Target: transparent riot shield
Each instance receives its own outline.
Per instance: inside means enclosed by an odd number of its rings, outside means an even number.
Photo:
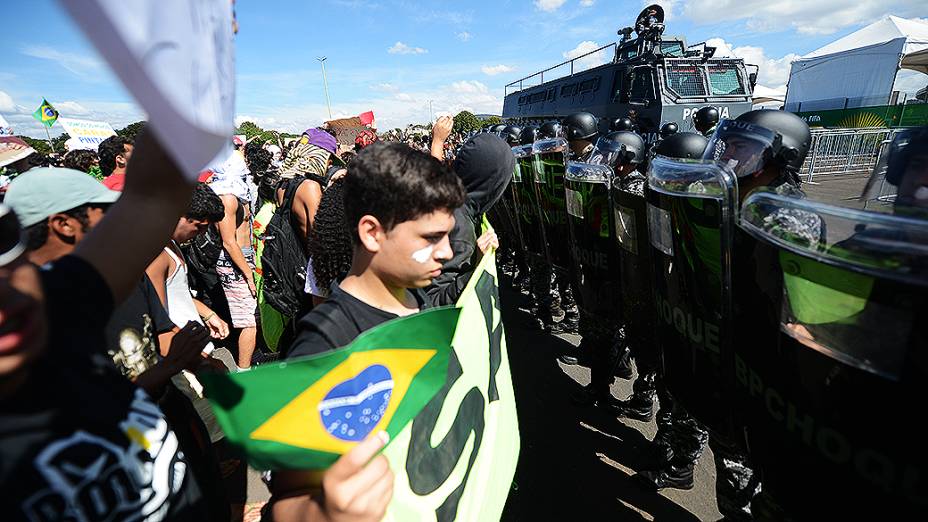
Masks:
[[[626,329],[626,337],[635,350],[638,361],[645,360],[648,367],[656,368],[659,355],[655,339],[655,318],[653,280],[651,273],[651,254],[648,240],[647,203],[644,196],[644,178],[628,180],[618,180],[611,186],[611,207],[614,226],[613,247],[621,289],[621,313]]]
[[[732,408],[726,395],[733,376],[731,352],[731,273],[730,258],[737,191],[736,179],[730,170],[709,162],[685,162],[657,157],[649,168],[647,197],[649,233],[654,281],[654,305],[658,323],[657,338],[663,354],[663,375],[668,390],[689,413],[719,435],[730,438],[733,429]]]
[[[525,250],[519,219],[519,200],[517,194],[518,187],[522,182],[522,176],[520,166],[518,162],[519,158],[530,154],[530,146],[526,152],[526,147],[512,147],[513,154],[516,158],[515,168],[511,180],[498,204],[491,208],[489,218],[494,225],[501,240],[501,244],[513,249],[517,249],[520,253]]]
[[[744,421],[753,462],[762,470],[764,495],[787,514],[796,519],[905,519],[928,509],[928,464],[922,420],[928,385],[928,215],[857,211],[768,192],[754,192],[744,201],[740,225],[756,242],[752,253],[755,296],[746,295],[746,301],[756,303],[752,312],[770,321],[755,334],[775,342],[735,342],[737,416]],[[809,233],[817,225],[828,234]],[[746,310],[735,315],[736,321],[750,312]]]
[[[568,162],[564,182],[571,257],[578,296],[578,304],[582,312],[604,324],[613,324],[618,320],[619,305],[616,281],[614,251],[612,247],[610,205],[609,201],[613,172],[609,166],[575,162]]]
[[[542,227],[542,221],[538,199],[538,190],[536,186],[542,180],[535,174],[533,157],[531,153],[531,146],[525,146],[528,148],[516,155],[516,164],[513,187],[513,196],[518,209],[517,220],[526,255],[536,262],[548,263],[548,255]]]
[[[564,176],[566,172],[568,144],[563,138],[536,141],[533,145],[533,167],[536,177],[536,195],[541,213],[542,228],[550,262],[554,268],[562,272],[569,272],[571,263],[568,241],[567,214],[564,186]]]

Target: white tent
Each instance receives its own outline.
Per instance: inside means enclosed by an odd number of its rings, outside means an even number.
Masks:
[[[882,105],[888,104],[897,71],[901,68],[916,70],[924,73],[928,72],[928,23],[889,16],[806,55],[792,63],[786,99],[786,110],[799,110],[799,103],[803,104],[801,110],[823,110],[855,106]]]
[[[782,105],[786,95],[786,89],[781,87],[779,88],[771,88],[760,85],[756,85],[753,91],[752,101],[754,106],[764,105],[765,106],[773,104],[778,105]]]

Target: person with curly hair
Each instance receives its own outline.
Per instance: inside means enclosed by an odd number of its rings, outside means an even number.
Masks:
[[[351,266],[352,258],[352,250],[351,237],[345,222],[343,187],[344,178],[337,178],[326,190],[323,194],[314,224],[310,231],[308,248],[309,252],[305,291],[312,296],[314,306],[322,303],[329,295],[331,286],[344,278]]]
[[[78,170],[89,174],[100,181],[103,181],[103,176],[99,164],[99,157],[95,151],[86,149],[77,149],[69,152],[65,155],[63,163],[64,168]]]

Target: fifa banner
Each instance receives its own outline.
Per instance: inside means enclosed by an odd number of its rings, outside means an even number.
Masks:
[[[210,374],[202,379],[218,419],[230,442],[243,451],[251,465],[258,469],[294,469],[323,470],[366,436],[386,429],[391,441],[384,450],[397,480],[386,520],[407,521],[455,520],[498,520],[503,510],[518,459],[519,437],[516,410],[500,309],[494,256],[486,255],[454,308],[438,308],[388,322],[364,333],[348,346],[327,354],[262,366],[236,374]]]
[[[96,121],[66,118],[59,118],[58,121],[74,141],[70,141],[72,149],[84,149],[97,150],[102,141],[117,134],[109,123]]]

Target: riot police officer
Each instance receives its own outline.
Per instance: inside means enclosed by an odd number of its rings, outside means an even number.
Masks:
[[[536,139],[551,139],[559,137],[563,137],[563,129],[560,123],[553,121],[549,121],[542,124],[539,128],[539,137]]]
[[[508,125],[501,130],[500,136],[511,146],[515,146],[520,144],[520,141],[522,130],[520,127],[513,125]]]
[[[704,136],[708,137],[715,131],[720,119],[719,110],[711,106],[705,106],[696,111],[693,116],[693,121],[695,129]]]
[[[611,123],[609,128],[610,132],[624,131],[635,132],[635,124],[630,118],[626,117],[615,118]]]
[[[704,159],[713,160],[730,169],[737,179],[739,197],[743,200],[754,188],[767,187],[782,193],[800,195],[798,173],[806,157],[811,141],[811,134],[806,123],[790,112],[772,110],[755,110],[741,115],[735,120],[724,120],[715,131],[703,155]],[[747,519],[751,517],[751,501],[760,490],[760,478],[754,471],[744,449],[744,443],[714,432],[708,437],[717,466],[716,496],[719,510],[727,519]],[[817,215],[794,209],[785,209],[778,214],[771,216],[769,221],[781,223],[793,234],[812,243],[819,241],[824,233],[823,223]],[[652,476],[656,485],[663,479],[676,478],[671,468]],[[732,286],[747,283],[733,276]]]
[[[577,161],[586,161],[593,148],[595,139],[598,134],[598,119],[590,113],[586,112],[578,112],[565,117],[563,125],[565,136],[569,144],[573,157]]]
[[[672,121],[664,123],[661,127],[660,126],[659,135],[661,139],[665,139],[678,132],[679,132],[679,127],[677,123]]]
[[[693,470],[707,443],[708,433],[700,424],[675,403],[663,384],[660,373],[660,362],[656,354],[641,350],[635,354],[638,376],[633,384],[633,392],[631,398],[615,403],[615,411],[618,416],[647,422],[652,417],[655,397],[660,398],[660,408],[656,415],[658,430],[654,440],[654,452],[659,464],[658,469],[641,471],[638,475],[657,489],[669,488],[688,489],[693,488]],[[699,134],[688,132],[674,134],[656,144],[651,153],[656,155],[677,159],[700,159],[704,153],[709,140]]]
[[[574,401],[583,404],[593,402],[607,409],[614,408],[618,402],[611,394],[610,388],[615,376],[626,379],[631,378],[633,374],[630,362],[631,351],[627,344],[621,324],[613,322],[604,323],[601,319],[583,311],[593,308],[585,302],[580,315],[581,352],[590,355],[591,384],[580,394],[574,395]],[[638,134],[628,131],[616,131],[599,138],[589,156],[589,163],[605,165],[611,168],[615,177],[613,182],[627,190],[634,185],[643,190],[644,177],[638,169],[643,165],[646,159],[646,143]],[[619,315],[618,304],[612,315]],[[571,363],[562,357],[562,362]],[[610,271],[614,268],[610,261]]]
[[[519,140],[520,145],[530,145],[539,139],[541,139],[541,135],[540,128],[534,125],[530,125],[523,128],[520,135]]]

